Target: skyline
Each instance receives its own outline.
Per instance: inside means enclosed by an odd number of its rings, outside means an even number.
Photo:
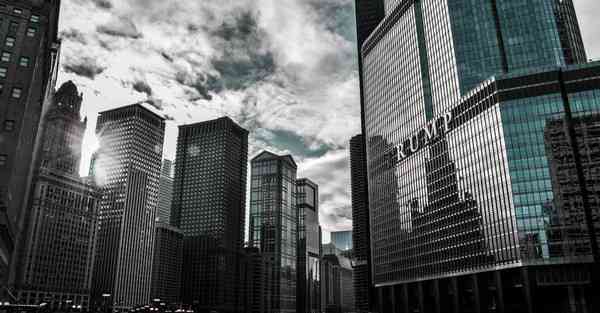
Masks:
[[[83,113],[89,120],[85,143],[83,165],[86,169],[94,144],[95,113],[151,98],[154,103],[154,111],[174,120],[167,121],[164,157],[174,159],[177,126],[228,115],[250,131],[250,158],[264,148],[277,153],[292,153],[299,163],[299,176],[309,177],[320,185],[321,201],[320,220],[326,232],[351,229],[348,155],[348,138],[360,132],[358,96],[358,73],[356,69],[353,0],[294,0],[226,1],[217,7],[214,2],[202,3],[179,3],[171,1],[144,6],[145,1],[68,0],[63,3],[60,29],[63,44],[59,84],[72,79],[84,94]],[[600,4],[586,0],[575,1],[589,57],[600,58],[600,44],[592,41],[600,26],[593,16],[600,13]],[[329,82],[329,87],[323,92],[323,81]]]

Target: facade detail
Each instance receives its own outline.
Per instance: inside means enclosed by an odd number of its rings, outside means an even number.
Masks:
[[[355,306],[353,276],[353,272],[350,259],[340,255],[327,254],[323,256],[322,275],[323,289],[322,296],[323,308],[322,312],[328,313],[355,312]]]
[[[353,235],[352,231],[339,231],[335,232],[331,232],[331,243],[336,246],[339,250],[344,251],[349,251],[353,249],[353,240],[352,242]]]
[[[586,61],[571,1],[544,0],[540,1],[412,1],[386,0],[386,17],[362,46],[365,131],[371,247],[371,272],[380,308],[393,308],[392,312],[440,312],[441,307],[453,312],[479,312],[492,308],[498,312],[585,312],[597,307],[596,299],[591,297],[593,269],[597,261],[597,224],[599,214],[593,195],[594,175],[587,174],[594,155],[593,119],[600,109],[600,63],[578,64]]]
[[[298,220],[296,189],[296,177],[297,165],[290,155],[281,156],[265,151],[252,159],[249,237],[249,243],[250,247],[258,248],[264,260],[266,274],[263,276],[268,280],[263,284],[264,288],[262,292],[264,306],[262,313],[273,313],[296,312],[297,258]]]
[[[191,304],[200,312],[240,312],[242,305],[240,298],[240,268],[239,255],[242,251],[245,219],[248,152],[248,132],[228,118],[220,119],[179,127],[179,134],[176,159],[173,201],[171,223],[182,231],[184,238],[182,297],[183,302]]]
[[[180,293],[182,277],[183,251],[183,235],[179,229],[161,222],[156,222],[156,229],[152,274],[151,290],[150,294],[152,300],[157,299],[165,303],[180,303]]]
[[[101,187],[103,194],[100,206],[96,263],[94,270],[93,289],[93,300],[99,303],[109,301],[114,309],[119,311],[128,310],[136,305],[148,303],[150,299],[150,294],[156,213],[158,204],[159,184],[165,124],[164,119],[139,104],[135,104],[100,113],[97,122],[96,132],[100,142],[100,148],[94,156],[92,172],[96,183]]]
[[[53,309],[70,309],[74,306],[84,309],[89,309],[91,280],[97,229],[97,216],[101,192],[87,180],[79,177],[79,169],[82,141],[87,121],[81,121],[80,111],[82,98],[74,84],[69,81],[54,93],[52,103],[44,118],[44,126],[41,131],[42,139],[40,158],[41,166],[36,172],[33,183],[31,206],[27,211],[26,220],[17,268],[16,288],[18,297],[23,303],[34,305],[45,302]]]
[[[171,210],[173,191],[173,165],[172,161],[164,159],[161,170],[159,188],[158,220],[159,221],[166,224],[170,224]]]
[[[309,313],[320,312],[321,308],[321,231],[319,223],[319,200],[318,185],[308,179],[305,178],[296,180],[298,217],[297,270],[297,293],[296,300],[298,313]]]
[[[33,176],[38,163],[36,159],[41,141],[39,131],[42,127],[43,117],[50,105],[50,96],[54,91],[58,69],[60,44],[57,37],[59,12],[60,8],[59,1],[51,0],[40,1],[26,0],[0,0],[0,41],[3,55],[0,61],[0,139],[0,196],[0,285],[7,286],[15,283],[15,276],[8,273],[16,273],[17,257],[11,258],[22,241],[20,237],[30,196]],[[15,301],[4,290],[1,299]],[[25,66],[21,65],[21,60],[26,60]]]

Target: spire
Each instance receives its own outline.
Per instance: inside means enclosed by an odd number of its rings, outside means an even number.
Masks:
[[[54,96],[54,108],[67,113],[67,112],[79,116],[81,107],[82,99],[83,101],[82,95],[78,91],[77,86],[71,81],[66,81],[56,92]]]

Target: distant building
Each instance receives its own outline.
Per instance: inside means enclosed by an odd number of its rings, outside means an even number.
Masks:
[[[298,273],[297,288],[297,313],[309,313],[320,312],[321,306],[320,300],[321,288],[321,229],[319,223],[319,200],[318,185],[308,179],[305,178],[296,180],[297,195],[298,219],[298,237],[297,268]]]
[[[18,297],[23,304],[38,304],[46,301],[51,309],[71,309],[71,306],[80,306],[84,309],[89,309],[91,280],[97,229],[97,212],[101,195],[98,189],[79,176],[79,169],[82,142],[87,122],[81,120],[80,111],[82,98],[74,84],[68,81],[54,94],[52,103],[44,119],[44,126],[40,132],[42,136],[42,148],[40,154],[41,166],[36,170],[33,182],[33,194],[30,208],[26,212],[26,227],[23,232],[15,286]]]
[[[147,303],[150,299],[150,294],[155,228],[155,222],[159,192],[159,180],[161,165],[165,124],[164,119],[139,104],[135,104],[99,113],[96,131],[101,145],[94,157],[92,173],[96,182],[101,186],[103,193],[100,209],[96,263],[94,271],[93,286],[93,301],[100,303],[106,301],[112,303],[113,309],[121,311],[128,310],[136,305]],[[109,299],[104,299],[101,295],[110,295]]]
[[[352,240],[352,231],[339,231],[337,232],[331,232],[331,243],[333,244],[339,249],[343,251],[347,251],[352,249],[353,245]]]
[[[50,97],[54,90],[58,69],[60,44],[57,36],[60,5],[58,0],[35,1],[31,0],[0,0],[0,44],[2,48],[0,52],[0,175],[0,269],[0,287],[15,284],[15,275],[19,260],[11,257],[20,243],[25,242],[19,237],[25,220],[25,214],[30,196],[32,178],[38,162],[33,157],[37,156],[41,137],[39,133],[45,112],[49,106]],[[2,288],[0,299],[8,301],[16,300],[5,293],[6,289]]]
[[[323,311],[327,313],[346,313],[355,312],[354,303],[354,297],[353,276],[351,263],[349,259],[339,255],[330,255],[323,255],[322,276],[322,295]]]
[[[173,191],[173,178],[172,161],[165,159],[163,162],[161,170],[159,188],[158,218],[158,222],[159,221],[166,224],[170,224],[171,210]]]
[[[182,296],[183,302],[192,304],[197,311],[238,312],[242,306],[240,299],[240,259],[239,255],[242,251],[245,217],[248,152],[248,132],[229,118],[226,117],[191,125],[180,126],[177,148],[171,223],[182,230],[184,237]]]
[[[266,307],[266,302],[269,301],[269,297],[262,291],[266,289],[265,284],[270,281],[268,274],[267,268],[269,268],[268,264],[261,254],[258,248],[245,248],[242,256],[241,257],[241,270],[240,272],[242,277],[240,281],[242,286],[241,295],[241,301],[243,305],[243,313],[264,313],[263,308]]]
[[[249,246],[258,248],[264,260],[266,268],[264,288],[262,292],[264,299],[262,313],[296,312],[297,262],[298,216],[296,202],[296,174],[297,166],[291,155],[281,156],[265,151],[252,159],[250,216],[249,237]]]
[[[183,251],[183,234],[179,229],[164,223],[158,222],[156,225],[155,243],[152,273],[151,292],[150,293],[151,299],[159,299],[163,302],[168,303],[176,303],[180,302],[180,293],[182,277]]]
[[[353,247],[354,261],[353,276],[355,294],[356,308],[358,312],[369,312],[376,310],[376,296],[372,281],[370,269],[371,263],[370,233],[369,224],[368,195],[368,183],[365,144],[363,135],[357,135],[350,140],[350,148],[351,182],[352,199]]]

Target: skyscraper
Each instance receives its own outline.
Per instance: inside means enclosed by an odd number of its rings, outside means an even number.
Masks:
[[[375,299],[370,270],[371,263],[368,197],[367,172],[364,135],[357,135],[350,140],[350,157],[352,208],[352,219],[353,227],[352,234],[355,263],[353,269],[353,279],[355,296],[356,308],[358,312],[369,312],[375,310]]]
[[[29,196],[37,150],[41,139],[38,133],[43,116],[49,105],[49,96],[54,90],[58,69],[59,43],[57,38],[60,3],[54,0],[37,1],[29,0],[0,0],[0,73],[0,178],[0,229],[0,251],[3,256],[0,260],[0,285],[4,286],[8,283],[9,265],[15,247],[22,241],[19,237],[24,220],[24,214]],[[10,273],[17,273],[14,269],[17,264],[13,264]],[[15,281],[12,276],[11,283]]]
[[[179,127],[179,133],[176,158],[173,201],[171,222],[182,231],[184,238],[184,256],[182,294],[183,302],[193,304],[198,311],[240,312],[242,305],[240,297],[240,272],[239,255],[242,251],[244,231],[248,152],[248,132],[229,118],[225,117],[214,120]]]
[[[331,232],[331,241],[336,247],[337,248],[343,251],[348,251],[352,249],[353,248],[352,237],[352,231],[337,231],[335,232]]]
[[[365,127],[371,248],[371,273],[381,308],[392,308],[392,312],[479,312],[492,308],[497,312],[593,311],[597,301],[591,294],[598,254],[596,221],[600,215],[586,180],[594,177],[584,175],[588,154],[578,141],[577,118],[600,112],[600,63],[581,64],[585,58],[571,1],[539,0],[456,1],[452,0],[385,1],[386,16],[362,47]],[[564,120],[565,142],[554,137],[561,150],[559,160],[548,151],[549,133],[557,119]],[[555,162],[572,164],[571,174],[577,177],[569,182],[555,183],[552,178],[564,176]],[[577,220],[578,236],[564,236]],[[561,195],[572,193],[568,206],[560,204]],[[594,136],[591,131],[585,141],[594,143]],[[573,219],[558,218],[568,215]]]
[[[44,117],[44,126],[40,131],[42,138],[40,157],[41,163],[34,176],[31,206],[26,212],[22,240],[18,254],[16,284],[17,296],[23,303],[36,305],[45,301],[53,309],[69,309],[74,305],[89,309],[91,280],[97,229],[97,212],[101,195],[97,188],[79,176],[79,169],[82,141],[87,122],[81,120],[80,112],[82,97],[73,83],[69,81],[62,85],[60,89],[55,93],[49,110]]]
[[[262,292],[264,307],[261,312],[268,313],[296,312],[297,254],[298,222],[298,215],[296,201],[296,174],[297,166],[291,155],[280,156],[267,151],[264,151],[252,159],[249,238],[249,245],[259,249],[267,267],[264,277],[269,280],[263,284],[266,289]]]
[[[173,180],[172,161],[164,159],[161,170],[159,188],[158,220],[163,223],[170,224],[171,210],[172,201],[173,193]]]
[[[306,178],[296,180],[298,217],[297,268],[297,295],[296,300],[298,313],[307,313],[320,312],[321,306],[321,229],[319,223],[319,200],[318,185]]]
[[[96,263],[94,268],[93,287],[93,296],[95,301],[102,301],[105,294],[115,310],[126,310],[135,305],[147,303],[150,299],[151,277],[157,205],[165,123],[164,118],[139,105],[135,104],[99,113],[96,131],[101,145],[94,157],[92,173],[97,184],[102,188],[103,194],[100,206]]]
[[[183,261],[183,235],[180,230],[170,225],[161,222],[157,222],[156,227],[154,255],[152,271],[151,296],[152,299],[159,299],[163,302],[168,303],[180,303],[180,296],[182,277],[183,273],[182,269]]]

